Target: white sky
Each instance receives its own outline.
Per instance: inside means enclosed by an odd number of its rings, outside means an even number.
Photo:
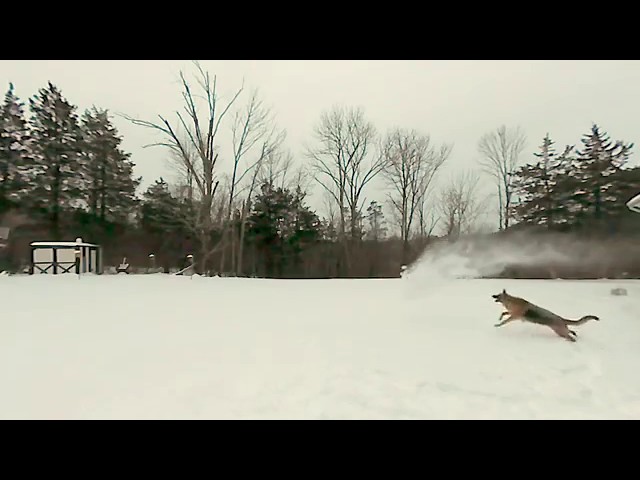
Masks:
[[[502,125],[521,126],[529,138],[524,160],[529,160],[548,131],[560,151],[568,143],[580,146],[581,135],[589,131],[593,120],[613,138],[640,144],[640,130],[637,119],[640,111],[640,61],[428,61],[201,61],[202,67],[217,76],[221,94],[229,94],[239,87],[244,76],[247,87],[257,87],[266,103],[274,108],[279,125],[287,130],[287,145],[297,159],[302,159],[303,143],[311,140],[312,129],[323,111],[336,104],[363,107],[368,118],[383,132],[392,127],[414,128],[432,137],[434,142],[454,143],[447,170],[442,170],[441,183],[452,173],[477,166],[477,142],[483,134]],[[181,68],[189,74],[195,71],[190,61],[0,61],[0,88],[4,94],[10,81],[14,83],[17,95],[25,102],[50,80],[61,89],[66,98],[82,110],[93,105],[152,121],[160,114],[169,117],[182,106],[178,74]],[[157,138],[150,131],[116,117],[114,123],[124,137],[124,149],[132,154],[137,176],[142,174],[144,187],[160,176],[172,178],[163,148],[142,149]],[[379,190],[369,190],[366,198],[384,201],[385,193]],[[490,179],[486,177],[484,189],[491,191]],[[632,163],[639,164],[635,153]]]

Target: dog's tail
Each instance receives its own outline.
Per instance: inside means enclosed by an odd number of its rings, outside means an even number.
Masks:
[[[592,315],[587,315],[585,316],[584,316],[578,320],[574,320],[564,319],[565,323],[568,325],[581,325],[589,321],[590,320],[595,320],[599,321],[600,320],[598,316]]]

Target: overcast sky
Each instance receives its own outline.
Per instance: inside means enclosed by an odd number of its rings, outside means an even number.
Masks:
[[[221,94],[228,95],[239,87],[243,77],[248,87],[257,87],[266,103],[274,108],[279,125],[287,130],[287,144],[296,158],[302,156],[304,142],[310,141],[313,127],[322,112],[333,105],[362,106],[367,116],[382,133],[393,126],[413,128],[430,135],[433,141],[453,143],[453,152],[441,181],[454,172],[477,166],[477,143],[481,135],[502,125],[522,127],[529,139],[524,159],[528,160],[548,131],[560,151],[565,144],[580,144],[580,137],[589,131],[593,120],[613,137],[640,145],[640,61],[292,61],[200,61],[204,69],[217,76]],[[0,86],[5,92],[10,81],[14,83],[17,94],[25,101],[50,81],[58,86],[68,100],[82,110],[92,105],[150,120],[160,114],[167,116],[182,107],[177,73],[182,69],[191,74],[194,70],[190,61],[130,61],[0,61]],[[124,138],[124,147],[137,165],[136,174],[143,176],[145,186],[160,176],[171,177],[166,165],[166,154],[162,149],[141,147],[157,138],[146,129],[115,117],[114,122]],[[384,200],[384,193],[368,191],[367,198]],[[633,163],[638,164],[638,155],[634,152]]]

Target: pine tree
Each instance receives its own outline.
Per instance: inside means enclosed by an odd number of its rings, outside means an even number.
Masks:
[[[31,120],[34,162],[37,170],[31,194],[35,206],[48,216],[52,235],[57,241],[61,237],[61,213],[82,206],[83,193],[88,185],[85,166],[81,160],[81,133],[76,112],[76,107],[68,102],[57,87],[50,82],[47,88],[40,89],[30,101],[30,109],[33,116]]]
[[[291,208],[293,215],[293,225],[294,229],[291,233],[289,243],[292,248],[295,255],[299,255],[307,246],[316,242],[320,237],[320,232],[322,227],[322,223],[316,213],[311,210],[305,203],[306,194],[298,184],[291,204]]]
[[[180,231],[182,227],[182,222],[180,218],[180,213],[182,210],[181,202],[171,194],[168,183],[162,178],[160,178],[147,188],[143,196],[140,212],[140,223],[143,229],[150,233],[156,233],[160,234],[164,233]]]
[[[81,126],[83,135],[83,156],[87,171],[89,183],[85,194],[89,211],[94,218],[104,225],[108,221],[113,222],[126,223],[130,213],[137,203],[136,190],[142,178],[133,178],[133,164],[130,159],[130,154],[123,152],[120,147],[122,139],[111,122],[108,111],[94,108],[83,113]]]
[[[568,145],[560,156],[555,153],[554,142],[547,133],[544,138],[539,152],[533,153],[539,160],[534,164],[528,164],[524,165],[514,172],[513,181],[515,195],[518,199],[514,212],[517,221],[530,224],[545,225],[550,229],[556,223],[563,223],[564,204],[561,200],[556,186],[562,175],[566,174],[566,168],[570,163],[569,156],[574,147]]]
[[[13,205],[19,205],[24,198],[24,190],[29,182],[28,168],[29,152],[29,130],[24,114],[24,105],[14,93],[14,86],[10,83],[4,102],[0,108],[0,214]]]
[[[590,133],[583,135],[582,141],[584,148],[577,152],[577,157],[572,166],[571,174],[564,177],[561,187],[563,191],[568,191],[567,199],[576,215],[578,223],[591,218],[598,220],[604,219],[619,210],[619,205],[624,203],[620,193],[620,185],[616,185],[616,173],[624,168],[629,158],[633,144],[620,141],[612,142],[606,132],[602,132],[597,124],[593,124]]]
[[[281,277],[289,263],[295,267],[299,266],[301,254],[307,246],[316,242],[320,236],[321,223],[316,214],[307,207],[304,201],[305,193],[298,187],[293,194],[289,189],[279,187],[275,188],[266,181],[261,187],[261,193],[257,195],[253,201],[252,211],[247,220],[247,240],[254,242],[263,255],[266,275],[270,277]]]
[[[366,235],[366,239],[374,241],[380,241],[384,239],[387,231],[384,216],[382,209],[382,205],[378,204],[375,200],[372,201],[367,209],[367,219],[369,223],[369,230]]]
[[[145,246],[150,249],[149,253],[154,253],[158,262],[166,268],[177,265],[184,267],[185,253],[193,249],[192,239],[185,225],[184,216],[190,214],[184,200],[177,198],[171,192],[168,183],[161,177],[146,189],[142,196],[138,215],[139,225],[146,234]]]

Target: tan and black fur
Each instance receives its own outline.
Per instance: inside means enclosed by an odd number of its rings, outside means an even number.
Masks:
[[[515,320],[520,320],[550,327],[557,335],[575,343],[577,335],[569,326],[578,326],[583,324],[590,320],[600,320],[596,315],[588,315],[584,316],[578,320],[570,320],[562,317],[550,311],[531,303],[524,299],[510,295],[504,290],[500,293],[491,296],[495,301],[501,303],[506,309],[499,317],[500,322],[494,325],[499,327]],[[501,320],[506,316],[509,316],[505,320]]]

